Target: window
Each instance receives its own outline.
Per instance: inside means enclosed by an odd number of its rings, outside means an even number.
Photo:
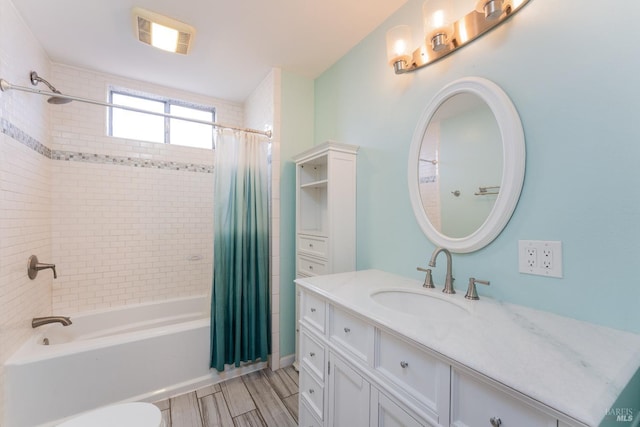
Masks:
[[[149,114],[125,110],[118,108],[110,108],[109,125],[109,136],[145,141],[211,149],[213,148],[213,127],[209,125]],[[197,105],[171,99],[134,94],[121,90],[110,90],[110,103],[148,111],[210,122],[215,121],[215,108]]]

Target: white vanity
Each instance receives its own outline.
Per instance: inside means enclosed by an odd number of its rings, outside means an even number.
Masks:
[[[640,336],[481,297],[479,301],[466,300],[462,292],[447,296],[439,289],[424,289],[421,282],[375,270],[362,271],[296,279],[301,296],[299,321],[300,329],[300,426],[463,426],[541,427],[598,426],[640,366]]]

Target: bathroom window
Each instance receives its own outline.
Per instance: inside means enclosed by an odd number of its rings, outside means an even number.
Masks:
[[[118,108],[109,108],[109,135],[115,137],[209,149],[213,149],[213,127],[208,125],[150,114],[126,110]],[[215,111],[213,107],[193,104],[177,100],[134,93],[130,93],[124,90],[115,90],[111,89],[109,102],[142,110],[211,122],[215,121]]]

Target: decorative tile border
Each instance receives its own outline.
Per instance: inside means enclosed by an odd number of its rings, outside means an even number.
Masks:
[[[47,147],[27,134],[4,118],[0,118],[0,124],[1,132],[29,148],[48,158],[52,158],[52,151]]]
[[[46,157],[55,160],[84,162],[102,164],[109,164],[133,167],[172,170],[205,173],[213,173],[214,165],[194,164],[177,162],[143,159],[132,157],[107,155],[56,150],[52,150],[42,144],[3,118],[0,118],[0,124],[1,132],[6,135]]]
[[[144,159],[122,156],[118,156],[97,154],[54,150],[52,154],[52,159],[56,160],[85,162],[103,164],[110,164],[134,167],[173,170],[206,173],[213,173],[214,165],[203,165],[164,161]]]

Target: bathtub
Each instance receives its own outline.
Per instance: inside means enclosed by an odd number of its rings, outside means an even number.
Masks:
[[[220,373],[209,369],[210,337],[209,302],[207,297],[190,297],[155,303],[149,303],[70,316],[73,324],[67,327],[57,324],[46,325],[34,330],[34,336],[19,349],[5,364],[5,423],[7,427],[46,425],[53,424],[69,416],[109,404],[132,401],[156,401],[264,367],[266,363],[252,364]]]

